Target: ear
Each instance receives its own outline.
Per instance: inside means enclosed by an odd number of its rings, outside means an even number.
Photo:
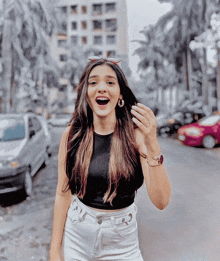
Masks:
[[[123,99],[122,93],[121,95],[120,93],[119,99]]]

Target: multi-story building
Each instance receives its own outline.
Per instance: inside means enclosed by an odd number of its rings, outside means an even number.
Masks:
[[[53,51],[54,57],[62,67],[68,59],[69,53],[69,49],[64,47],[72,45],[72,47],[77,46],[83,49],[84,51],[93,49],[93,55],[104,57],[117,57],[122,61],[121,63],[122,69],[126,68],[128,64],[128,36],[127,29],[128,25],[127,18],[127,11],[126,0],[59,0],[57,6],[59,8],[59,12],[61,16],[61,30],[57,35],[53,42]],[[61,91],[66,89],[66,93],[70,93],[71,88],[67,88],[69,84],[67,79],[61,79],[60,83],[61,85]],[[71,97],[68,94],[67,97]]]
[[[127,59],[128,54],[127,15],[126,0],[60,0],[58,4],[62,13],[65,15],[66,19],[62,26],[67,35],[58,34],[57,45],[61,48],[67,41],[73,45],[79,45],[86,49],[94,47],[98,50],[93,54],[105,57],[114,57],[118,56]],[[66,58],[66,54],[61,52],[61,49],[59,52],[59,59],[62,63]]]

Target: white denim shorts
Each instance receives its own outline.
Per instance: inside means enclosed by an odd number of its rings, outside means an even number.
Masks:
[[[143,261],[139,246],[137,225],[136,216],[137,209],[135,203],[124,209],[114,212],[109,213],[97,211],[85,205],[74,195],[68,212],[64,231],[63,244],[64,261],[99,261],[103,260],[114,261],[128,260],[137,261]]]

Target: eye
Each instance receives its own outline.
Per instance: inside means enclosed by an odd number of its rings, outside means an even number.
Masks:
[[[88,82],[90,83],[88,84],[93,86],[97,84],[97,82],[96,81],[95,81]]]
[[[114,85],[115,83],[111,81],[106,82],[109,84],[107,85]]]

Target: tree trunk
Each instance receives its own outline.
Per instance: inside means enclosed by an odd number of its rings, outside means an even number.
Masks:
[[[188,45],[187,48],[187,63],[188,79],[188,90],[191,98],[193,98],[193,91],[192,86],[193,88],[192,84],[193,86],[192,81],[192,62],[191,55],[191,51]]]
[[[169,109],[171,110],[173,107],[173,86],[170,86],[169,89]]]
[[[5,19],[3,27],[2,46],[3,69],[3,78],[2,76],[3,84],[3,88],[4,96],[3,94],[4,100],[4,107],[2,111],[8,113],[10,112],[11,91],[11,87],[12,67],[12,50],[11,46],[12,40],[12,24],[10,20],[9,19]]]
[[[202,87],[203,93],[204,105],[208,106],[209,102],[208,103],[209,99],[209,89],[207,77],[207,52],[206,48],[203,48],[203,62],[204,60],[203,69],[203,74]]]
[[[220,111],[220,48],[217,48],[217,110]]]
[[[188,74],[187,59],[187,52],[183,52],[182,54],[183,66],[183,77],[185,80],[186,90],[189,91],[189,85]]]

